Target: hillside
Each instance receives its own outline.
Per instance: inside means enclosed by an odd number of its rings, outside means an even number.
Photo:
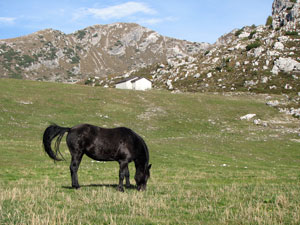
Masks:
[[[179,56],[173,58],[169,58],[166,63],[159,63],[132,73],[131,76],[142,76],[151,80],[156,88],[162,88],[177,92],[179,91],[200,92],[246,92],[263,93],[286,94],[289,102],[287,107],[285,103],[280,107],[290,113],[296,108],[300,117],[299,107],[300,103],[300,40],[300,1],[280,0],[275,0],[273,4],[273,16],[268,18],[266,25],[254,26],[247,26],[240,29],[236,29],[220,37],[215,44],[211,46],[204,52],[190,56],[185,57]],[[111,78],[106,78],[98,82],[100,85],[113,87],[122,77],[119,76]]]
[[[65,34],[57,30],[47,29],[25,36],[13,39],[0,40],[0,77],[50,81],[75,82],[86,78],[90,76],[105,77],[109,75],[117,75],[148,66],[159,62],[163,62],[170,58],[180,56],[184,57],[205,51],[209,45],[205,43],[194,43],[163,36],[147,28],[131,23],[116,23],[108,25],[97,25],[89,27],[71,34]]]
[[[287,0],[275,0],[273,4],[273,12],[272,17],[269,17],[266,25],[254,26],[247,26],[240,29],[236,29],[218,39],[216,43],[208,48],[207,51],[187,57],[179,56],[168,59],[167,62],[154,65],[133,74],[144,76],[148,74],[148,78],[151,78],[156,87],[166,88],[170,90],[191,91],[248,91],[274,93],[291,93],[298,94],[300,91],[300,84],[299,80],[300,72],[300,34],[300,2]],[[107,79],[103,84],[114,85],[114,80]]]
[[[154,90],[146,92],[119,90],[57,83],[7,79],[1,79],[0,86],[0,219],[2,224],[135,224],[243,224],[246,220],[250,224],[300,224],[299,210],[300,202],[299,176],[300,162],[298,120],[265,105],[265,95],[243,95],[227,96],[220,94],[194,93],[183,93],[173,94],[164,90]],[[82,187],[78,190],[70,189],[71,182],[69,167],[70,155],[63,138],[61,145],[61,151],[67,161],[54,163],[44,152],[42,145],[42,133],[51,121],[64,126],[73,126],[80,123],[89,123],[105,127],[128,126],[144,138],[150,150],[151,175],[146,192],[136,192],[135,186],[125,189],[125,193],[120,193],[115,189],[118,182],[118,163],[113,162],[99,163],[85,156],[79,168],[79,181]],[[239,118],[250,113],[255,113],[256,117],[248,121]],[[135,167],[130,163],[131,183],[134,184]],[[266,122],[267,126],[253,123],[255,118]]]

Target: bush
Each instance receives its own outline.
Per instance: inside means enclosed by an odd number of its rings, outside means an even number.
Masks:
[[[77,32],[77,38],[81,40],[83,39],[86,34],[86,31],[85,30],[81,30]]]
[[[255,41],[255,42],[250,44],[246,46],[246,50],[249,51],[252,49],[257,48],[261,46],[261,43],[259,41]]]
[[[71,64],[78,64],[80,62],[80,58],[77,54],[75,57],[74,55],[71,59]]]
[[[257,31],[255,30],[256,31],[252,31],[249,36],[249,37],[247,38],[252,39],[254,35],[255,35]]]
[[[270,16],[267,18],[266,25],[267,26],[272,26],[273,20],[272,16]]]
[[[12,72],[13,73],[9,74],[9,77],[15,79],[22,79],[22,75],[18,73]]]
[[[285,35],[293,36],[297,36],[298,34],[298,32],[294,31],[287,31],[286,30]]]
[[[241,35],[244,30],[243,28],[241,29],[239,29],[239,30],[235,32],[235,35],[236,37],[240,35],[240,33]]]
[[[18,64],[21,66],[28,67],[34,62],[34,59],[28,55],[23,55],[23,56],[19,58]]]
[[[214,69],[217,70],[219,72],[221,72],[222,68],[223,67],[218,66]]]
[[[91,79],[87,79],[86,81],[85,79],[85,85],[89,85],[93,83]]]
[[[5,60],[5,61],[10,62],[17,56],[18,56],[18,52],[16,52],[12,49],[9,49],[9,50],[5,52],[2,54]]]

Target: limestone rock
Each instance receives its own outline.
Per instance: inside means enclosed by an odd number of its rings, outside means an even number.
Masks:
[[[248,121],[256,116],[256,114],[248,114],[239,118],[242,120],[248,120]]]
[[[276,42],[274,45],[274,49],[283,51],[284,49],[284,45],[280,42]]]
[[[275,107],[279,105],[280,104],[278,100],[273,100],[269,101],[266,103],[268,106]]]
[[[300,63],[299,63],[295,60],[291,58],[286,58],[280,57],[279,59],[274,62],[274,68],[273,66],[272,73],[274,74],[278,74],[279,71],[285,72],[300,71]]]
[[[299,12],[300,4],[299,0],[294,1],[288,0],[274,0],[272,7],[272,11],[273,23],[272,25],[274,29],[280,28],[284,27],[283,28],[288,31],[289,30],[296,29],[297,22],[299,22]]]

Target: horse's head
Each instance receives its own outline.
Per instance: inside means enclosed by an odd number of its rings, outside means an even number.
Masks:
[[[146,188],[147,182],[150,177],[150,173],[151,163],[150,165],[146,165],[144,169],[142,170],[137,171],[135,176],[135,180],[137,185],[137,190],[143,190],[141,191],[146,190]]]

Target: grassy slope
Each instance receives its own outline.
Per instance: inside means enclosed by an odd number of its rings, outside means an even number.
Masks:
[[[226,224],[300,224],[300,196],[300,143],[292,140],[300,137],[285,130],[299,128],[299,121],[281,115],[274,109],[266,106],[258,96],[226,96],[206,94],[173,94],[163,91],[140,92],[48,83],[0,79],[0,224],[200,224]],[[117,192],[114,185],[118,182],[118,164],[114,162],[108,163],[95,162],[85,156],[79,170],[79,181],[82,186],[79,190],[70,189],[69,161],[54,164],[43,152],[41,141],[42,134],[50,121],[60,125],[71,126],[81,123],[89,123],[105,127],[125,126],[130,127],[143,136],[149,147],[152,166],[151,176],[147,192],[138,192],[133,189],[127,189],[124,194]],[[256,113],[261,120],[272,119],[268,127],[256,126],[252,122],[238,120],[247,113]],[[69,160],[69,153],[63,140],[61,147],[64,156]],[[131,182],[134,183],[134,165],[130,164]]]

